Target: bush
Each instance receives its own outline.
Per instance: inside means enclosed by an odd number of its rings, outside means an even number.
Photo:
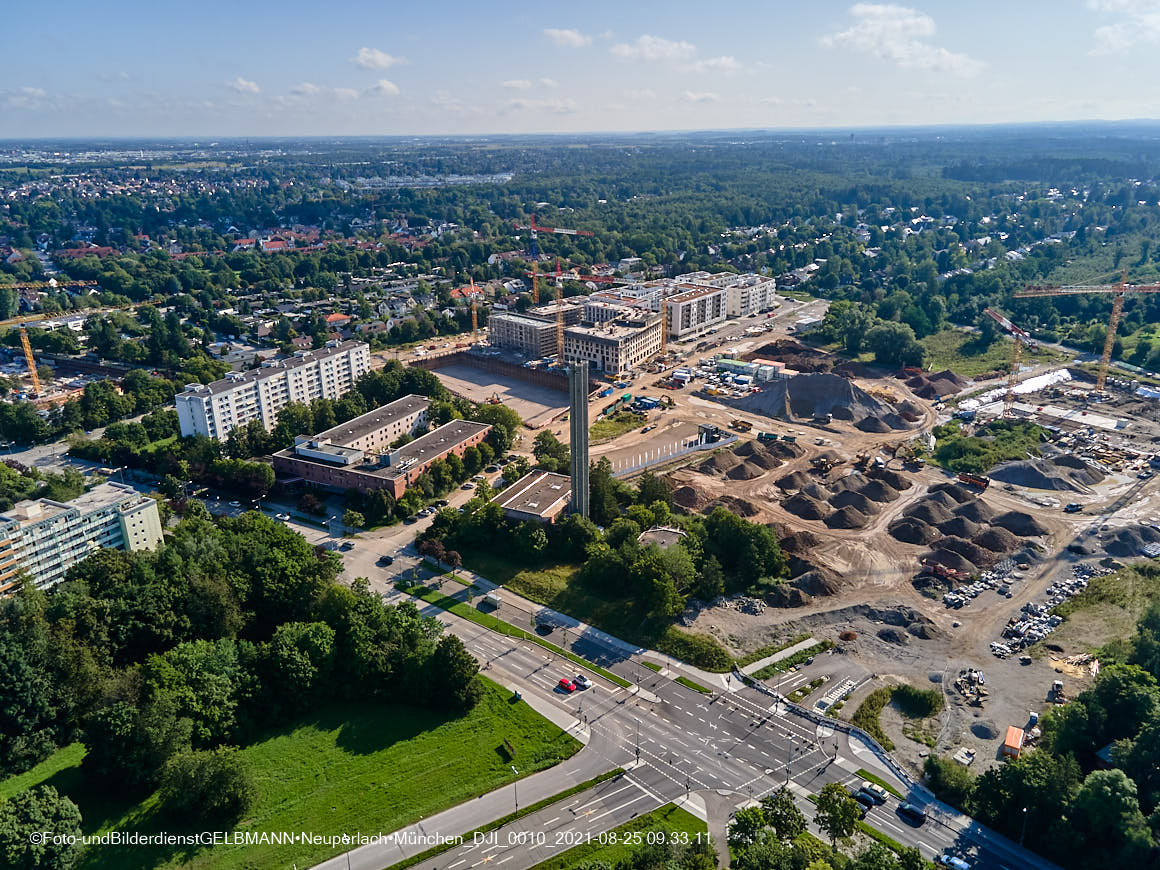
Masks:
[[[61,795],[51,786],[37,786],[0,802],[0,854],[7,868],[42,868],[46,870],[65,870],[75,865],[81,850],[81,813],[73,801]],[[40,842],[30,838],[30,832],[51,831],[58,839],[48,842]]]
[[[924,775],[928,786],[938,798],[964,812],[970,813],[970,806],[974,785],[974,777],[967,768],[946,757],[929,755],[924,762]]]
[[[240,819],[251,807],[257,793],[250,774],[235,747],[222,747],[214,750],[183,752],[169,760],[163,771],[159,795],[163,808],[175,818],[205,822],[233,823]]]
[[[657,641],[656,649],[690,664],[714,672],[725,672],[731,668],[733,661],[730,655],[715,639],[708,635],[687,633],[670,626]]]
[[[903,715],[909,718],[919,719],[927,718],[936,714],[942,710],[944,705],[944,698],[942,693],[934,689],[927,690],[919,689],[908,684],[901,684],[893,690],[892,698]]]
[[[892,693],[892,689],[888,687],[883,687],[873,691],[861,704],[855,712],[850,721],[875,739],[885,749],[889,751],[895,746],[882,729],[879,719],[880,712],[890,700]]]

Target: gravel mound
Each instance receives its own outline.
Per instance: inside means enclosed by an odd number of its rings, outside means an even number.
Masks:
[[[905,517],[894,521],[888,528],[889,534],[898,540],[906,543],[923,545],[931,543],[939,538],[940,534],[937,529],[923,521],[912,517]]]
[[[698,471],[710,475],[719,475],[727,472],[742,461],[731,452],[722,452],[714,455],[702,463],[698,467]]]
[[[996,511],[978,498],[962,505],[953,512],[958,516],[964,517],[976,523],[989,523],[996,516]]]
[[[735,480],[751,480],[761,476],[765,473],[765,469],[754,463],[749,461],[745,461],[739,463],[727,472],[725,477]]]
[[[883,481],[877,480],[872,480],[857,490],[872,501],[883,503],[891,502],[896,500],[900,497],[898,491]]]
[[[832,482],[830,485],[831,490],[835,492],[840,492],[850,490],[859,490],[867,484],[869,480],[865,475],[860,472],[853,472]]]
[[[780,547],[785,552],[799,555],[808,553],[822,544],[822,539],[814,533],[807,530],[800,530],[783,537],[780,541]]]
[[[762,452],[756,452],[746,460],[748,464],[755,465],[765,470],[771,470],[784,464],[784,461],[776,456]]]
[[[979,533],[981,527],[977,524],[966,518],[961,516],[956,516],[951,519],[939,525],[939,529],[944,535],[955,536],[961,538],[972,538]]]
[[[793,422],[811,419],[816,416],[828,413],[838,419],[859,420],[858,426],[865,431],[888,432],[895,428],[905,429],[909,426],[888,404],[872,396],[846,378],[829,373],[804,373],[790,379],[777,381],[768,385],[759,393],[754,393],[740,399],[721,402],[739,410]],[[864,428],[864,424],[874,428]]]
[[[967,503],[976,499],[976,494],[967,488],[955,483],[947,482],[935,485],[930,488],[930,493],[940,492],[944,493],[959,504]]]
[[[828,506],[821,502],[799,493],[785,500],[782,505],[786,510],[804,519],[817,520],[825,518],[829,512]]]
[[[1003,554],[1008,553],[1018,548],[1021,539],[1003,527],[991,527],[972,538],[973,544],[995,553]]]
[[[904,630],[894,627],[881,628],[877,633],[877,637],[888,643],[901,646],[909,643],[910,637]]]
[[[722,507],[730,512],[743,517],[751,517],[760,513],[761,507],[753,502],[733,496],[727,495],[705,505],[704,512],[710,512],[717,507]]]
[[[996,561],[994,553],[984,549],[968,540],[960,537],[946,537],[937,544],[938,550],[954,552],[961,556],[975,566],[989,566]]]
[[[878,513],[881,509],[879,505],[858,491],[848,490],[836,494],[830,501],[831,506],[835,508],[852,507],[864,514],[869,515]]]
[[[1103,479],[1103,474],[1075,457],[1068,455],[1062,455],[1049,459],[1028,459],[1001,463],[988,474],[991,478],[1016,485],[1045,490],[1082,492]]]
[[[924,412],[921,406],[909,400],[905,400],[897,406],[898,414],[909,422],[918,422],[922,417]]]
[[[812,596],[827,596],[835,594],[841,589],[840,579],[832,572],[822,568],[816,568],[793,579],[791,585]]]
[[[1048,534],[1048,528],[1028,513],[1017,511],[1010,511],[1000,515],[992,520],[992,524],[1005,529],[1021,537],[1030,537]]]
[[[925,373],[912,377],[905,381],[906,385],[919,397],[927,399],[934,399],[956,393],[965,387],[968,381],[948,369],[937,373]]]
[[[814,482],[809,475],[802,471],[798,470],[783,476],[776,481],[776,485],[784,491],[800,490]]]
[[[929,494],[923,498],[923,502],[931,504],[937,504],[947,509],[952,511],[958,507],[959,502],[949,494],[941,490],[931,490]]]
[[[676,504],[684,508],[691,510],[700,510],[709,500],[701,491],[692,486],[686,485],[678,488],[673,492],[673,499]]]
[[[795,608],[805,606],[812,602],[812,597],[802,590],[792,586],[780,585],[766,595],[766,602],[772,606],[782,608]]]
[[[1160,532],[1147,526],[1141,525],[1131,525],[1112,531],[1101,536],[1101,542],[1105,551],[1111,555],[1123,557],[1140,555],[1143,547],[1148,544],[1160,542]]]
[[[913,485],[910,479],[895,470],[882,468],[884,469],[871,470],[869,474],[872,478],[882,481],[897,491],[904,491],[908,489]]]
[[[829,501],[833,494],[831,491],[817,483],[813,482],[801,489],[800,492],[809,497],[821,501]]]
[[[826,519],[826,523],[830,528],[845,529],[857,529],[864,528],[868,523],[869,519],[866,514],[854,507],[846,506],[835,511]]]
[[[892,428],[886,421],[884,417],[867,416],[861,419],[855,424],[856,428],[864,432],[871,433],[882,434],[890,432]]]
[[[787,460],[795,458],[804,455],[805,449],[793,443],[782,441],[775,442],[763,442],[763,448],[765,452],[775,457]]]
[[[942,505],[927,500],[923,500],[906,509],[903,516],[912,517],[934,526],[938,526],[952,518],[953,514]]]

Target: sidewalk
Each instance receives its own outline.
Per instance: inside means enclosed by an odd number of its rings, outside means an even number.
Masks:
[[[810,637],[802,641],[749,664],[741,669],[742,673],[750,675],[773,663],[789,657],[803,650],[820,643],[816,638]]]

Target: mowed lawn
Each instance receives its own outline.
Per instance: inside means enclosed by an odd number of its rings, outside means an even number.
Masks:
[[[647,832],[667,832],[663,840],[654,834],[656,840],[695,843],[699,835],[703,843],[707,835],[707,826],[705,822],[673,804],[668,804],[618,827],[606,835],[604,844],[594,841],[576,846],[550,859],[535,866],[535,870],[569,870],[582,864],[587,865],[593,862],[603,862],[612,867],[622,860],[640,852],[643,846],[649,843]],[[671,833],[679,836],[670,838]]]
[[[975,334],[960,329],[948,328],[920,340],[926,351],[925,369],[934,372],[950,369],[963,377],[972,378],[984,373],[1008,370],[1012,358],[1013,348],[1010,338],[1002,336],[989,345],[983,345]],[[1024,350],[1021,365],[1038,365],[1067,362],[1072,357],[1044,347],[1036,355]]]
[[[234,830],[252,832],[309,832],[326,836],[345,833],[386,834],[512,781],[511,764],[527,775],[560,762],[578,751],[580,743],[521,703],[512,703],[508,692],[487,680],[479,705],[464,717],[454,717],[405,705],[335,704],[257,741],[241,750],[255,773],[258,797],[254,810]],[[91,846],[79,867],[119,869],[126,867],[261,868],[307,867],[341,852],[342,848],[298,845],[215,846],[211,848]],[[60,751],[76,759],[70,768],[46,761],[44,781],[57,786],[80,804],[86,831],[181,832],[183,826],[157,815],[155,795],[131,807],[110,805],[107,796],[86,791],[77,769],[81,753],[70,746]],[[21,786],[34,785],[25,774]],[[504,740],[515,752],[509,755]]]

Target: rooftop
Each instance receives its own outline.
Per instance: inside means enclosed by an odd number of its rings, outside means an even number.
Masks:
[[[492,315],[488,321],[506,320],[538,328],[554,325],[554,314],[552,315],[553,319],[549,320],[528,314],[522,314],[511,312],[504,312],[504,313]]]
[[[426,410],[430,404],[430,399],[420,395],[410,394],[323,432],[318,434],[314,439],[340,446],[347,445],[365,436],[374,431],[389,425],[416,412]]]
[[[348,352],[357,347],[369,347],[363,342],[350,340],[342,342],[333,342],[322,348],[300,351],[289,357],[264,362],[260,368],[241,372],[232,372],[225,378],[207,385],[195,384],[187,385],[180,395],[212,395],[229,391],[244,384],[251,384],[310,363]]]
[[[111,482],[107,482],[94,487],[68,502],[60,502],[48,499],[35,499],[19,501],[12,509],[0,515],[0,520],[21,523],[37,522],[72,509],[83,515],[127,501],[139,500],[143,497],[129,485]]]
[[[571,499],[570,476],[533,469],[491,500],[503,509],[541,516],[548,516],[552,514],[559,503]]]
[[[679,302],[685,302],[716,294],[720,294],[724,292],[724,288],[686,284],[679,284],[677,287],[678,292],[667,299],[668,303]]]
[[[589,326],[578,325],[565,328],[565,334],[597,339],[616,340],[628,337],[637,333],[655,323],[659,323],[659,315],[654,314],[630,320],[618,319],[595,325]]]

